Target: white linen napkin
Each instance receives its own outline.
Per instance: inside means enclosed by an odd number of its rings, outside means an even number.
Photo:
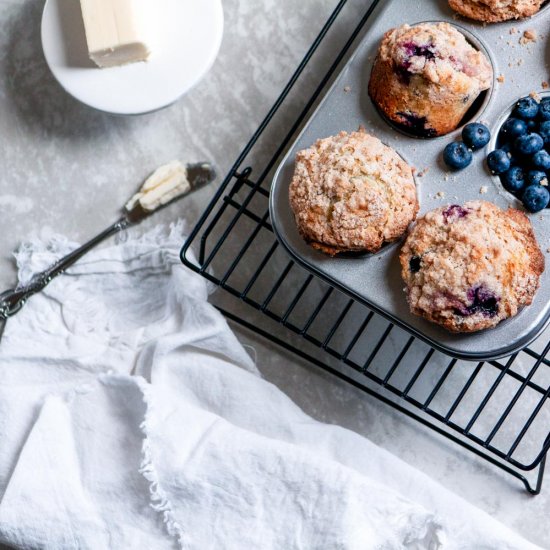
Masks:
[[[0,348],[0,541],[22,548],[69,549],[285,549],[526,549],[535,547],[373,443],[341,427],[321,424],[306,415],[272,384],[264,381],[220,314],[207,301],[207,284],[180,264],[179,249],[183,241],[181,224],[166,231],[159,229],[94,252],[28,303],[6,326]],[[76,245],[57,237],[24,245],[16,256],[22,282]]]

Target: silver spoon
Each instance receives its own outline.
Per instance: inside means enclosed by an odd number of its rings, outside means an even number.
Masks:
[[[34,275],[27,285],[17,287],[0,294],[0,320],[5,320],[19,312],[31,296],[41,291],[57,276],[61,274],[96,246],[108,238],[126,229],[139,223],[164,207],[175,202],[188,194],[192,191],[204,186],[215,179],[215,171],[209,163],[198,163],[186,165],[187,179],[189,187],[165,204],[160,204],[153,209],[145,209],[139,201],[132,205],[131,209],[126,209],[122,217],[116,222],[88,242],[59,260],[53,265],[47,269]]]

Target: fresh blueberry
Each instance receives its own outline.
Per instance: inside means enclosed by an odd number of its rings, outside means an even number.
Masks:
[[[501,149],[497,149],[489,154],[487,158],[487,162],[490,170],[493,174],[501,174],[509,170],[511,165],[510,158],[509,154]]]
[[[539,110],[539,118],[543,121],[550,121],[550,99],[549,101],[548,99],[543,101],[540,105]]]
[[[522,201],[526,209],[533,213],[541,211],[547,206],[550,201],[550,194],[545,187],[538,185],[531,185],[525,189],[522,197]]]
[[[550,144],[550,121],[545,121],[540,124],[539,130],[539,134],[543,139],[543,140],[546,145]]]
[[[501,181],[505,189],[513,193],[519,192],[525,185],[525,175],[523,169],[517,166],[509,169],[508,171],[501,175]]]
[[[527,133],[528,130],[526,122],[523,120],[515,118],[509,118],[503,125],[501,129],[501,136],[504,140],[509,141],[513,141],[518,137]]]
[[[527,174],[526,178],[526,182],[527,186],[536,185],[541,185],[544,180],[546,180],[546,184],[549,183],[545,172],[537,170],[530,170]]]
[[[525,120],[534,119],[537,115],[539,111],[539,104],[534,98],[530,97],[526,97],[521,99],[517,102],[516,106],[513,112],[514,116],[518,117]]]
[[[512,143],[508,142],[502,144],[502,146],[498,148],[508,153],[511,153],[513,148]]]
[[[532,155],[544,148],[544,142],[542,137],[538,134],[534,133],[530,133],[519,137],[515,140],[514,145],[514,150],[523,155]]]
[[[533,155],[532,160],[532,166],[540,170],[550,171],[550,153],[543,149]]]
[[[484,147],[489,143],[491,136],[489,129],[485,125],[478,123],[470,123],[465,126],[462,132],[462,137],[465,144],[469,147],[474,150],[480,149]]]
[[[443,158],[445,163],[450,167],[454,169],[459,170],[467,167],[472,161],[473,156],[471,150],[462,142],[454,142],[447,145],[444,150]]]

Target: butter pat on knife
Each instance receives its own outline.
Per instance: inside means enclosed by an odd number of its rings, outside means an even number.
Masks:
[[[150,48],[148,42],[147,24],[148,19],[146,11],[149,0],[80,0],[89,53],[90,57],[99,67],[106,68],[147,60],[150,54]]]
[[[187,176],[187,169],[180,161],[172,161],[156,170],[145,182],[138,193],[132,197],[125,207],[128,212],[134,209],[138,204],[146,211],[151,212],[166,204],[172,200],[190,191],[191,185]]]

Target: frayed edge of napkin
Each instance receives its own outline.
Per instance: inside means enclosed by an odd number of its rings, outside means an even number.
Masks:
[[[143,396],[143,401],[146,407],[144,418],[140,425],[140,429],[143,435],[142,450],[142,459],[139,471],[149,484],[149,492],[151,500],[150,505],[154,510],[162,514],[163,520],[169,535],[175,537],[182,548],[184,545],[184,532],[182,527],[174,517],[173,510],[173,505],[160,485],[156,468],[153,461],[151,444],[149,438],[149,426],[151,417],[152,401],[152,397],[148,383],[144,380],[137,380],[138,384]]]

